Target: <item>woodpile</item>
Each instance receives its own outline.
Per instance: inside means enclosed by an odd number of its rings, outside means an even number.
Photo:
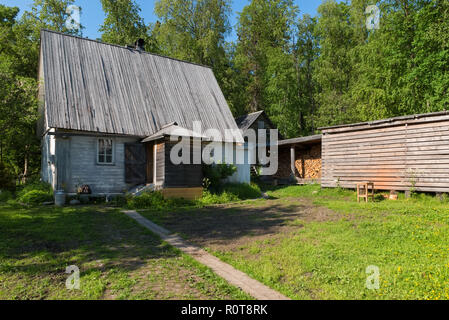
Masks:
[[[310,147],[301,149],[297,147],[295,156],[296,158],[295,164],[296,170],[296,174],[297,178],[304,179],[321,179],[321,169],[322,165],[321,158],[321,144],[316,144]],[[274,177],[281,178],[287,178],[291,177],[290,156],[290,147],[279,149],[279,164],[278,171]]]
[[[321,169],[322,165],[321,156],[321,145],[316,145],[311,148],[305,152],[303,151],[299,151],[300,157],[295,163],[296,168],[299,174],[299,178],[310,179],[317,179],[321,178]]]

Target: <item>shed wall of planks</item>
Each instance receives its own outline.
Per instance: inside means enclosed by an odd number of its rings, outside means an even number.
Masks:
[[[369,181],[374,182],[376,190],[395,190],[402,191],[414,189],[418,191],[431,192],[449,192],[449,114],[430,115],[404,120],[399,120],[392,119],[388,122],[365,124],[350,126],[330,128],[323,128],[322,149],[322,187],[336,187],[355,188],[358,182]]]

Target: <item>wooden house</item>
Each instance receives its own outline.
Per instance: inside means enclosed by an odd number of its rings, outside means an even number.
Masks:
[[[222,142],[233,147],[244,143],[241,135],[227,142],[225,133],[226,129],[239,130],[211,69],[204,66],[145,52],[138,48],[124,47],[44,30],[41,34],[40,63],[40,86],[39,90],[41,119],[38,130],[42,139],[42,179],[52,184],[54,190],[64,190],[67,194],[77,193],[77,186],[88,185],[94,194],[119,194],[139,185],[153,185],[163,189],[166,195],[189,198],[200,196],[202,189],[202,164],[173,164],[170,159],[170,151],[174,144],[172,135],[188,137],[190,143],[200,140],[200,147],[191,148],[191,157],[198,153],[208,141],[202,132],[212,129],[218,130],[223,136]],[[238,166],[238,171],[233,178],[233,182],[250,182],[238,177],[245,176],[246,166]],[[201,121],[202,133],[193,131],[195,121]]]
[[[257,134],[258,130],[263,130],[278,129],[272,122],[268,116],[262,109],[261,111],[256,112],[244,115],[240,117],[236,118],[236,122],[244,137],[250,129],[254,130]],[[269,142],[269,131],[267,131],[267,142]],[[256,134],[256,139],[258,137]]]
[[[260,141],[260,132],[264,130],[265,136],[265,142],[264,146],[267,151],[267,155],[269,155],[270,149],[270,130],[277,129],[268,116],[265,111],[261,110],[256,112],[244,115],[236,118],[236,122],[241,132],[245,142],[245,162],[247,167],[255,174],[257,173],[257,167],[261,167],[261,162],[258,156],[258,152],[257,148],[261,146]],[[283,137],[279,134],[278,135],[278,139]]]
[[[355,188],[358,182],[374,182],[375,189],[384,190],[436,192],[449,192],[449,111],[407,116],[375,121],[321,128],[323,134],[322,141],[322,157],[323,165],[321,182],[323,187],[336,187]]]

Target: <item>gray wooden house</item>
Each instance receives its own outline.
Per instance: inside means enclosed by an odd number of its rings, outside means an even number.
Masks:
[[[193,121],[201,121],[203,131],[217,128],[225,138],[224,130],[228,129],[239,130],[211,69],[207,67],[145,52],[137,48],[118,46],[44,30],[41,34],[40,71],[40,87],[39,91],[41,119],[38,130],[42,138],[42,179],[52,184],[54,190],[64,190],[67,194],[76,193],[78,186],[89,185],[93,194],[120,194],[137,185],[158,185],[167,195],[190,197],[199,195],[202,190],[202,174],[201,165],[190,164],[172,165],[169,154],[174,143],[169,140],[174,129],[181,129],[191,140],[200,139],[203,146],[207,142],[201,132],[194,132]],[[222,141],[235,146],[244,142],[240,135],[231,141]],[[238,180],[246,166],[240,166],[233,182],[248,182]],[[193,148],[192,153],[200,151]]]

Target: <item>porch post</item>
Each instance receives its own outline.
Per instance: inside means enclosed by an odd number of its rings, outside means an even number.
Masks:
[[[156,141],[153,146],[153,184],[156,185],[157,183],[157,146]]]
[[[290,152],[291,154],[291,169],[292,177],[294,178],[296,177],[295,168],[295,160],[296,162],[295,153],[295,147],[294,144],[291,148]]]

